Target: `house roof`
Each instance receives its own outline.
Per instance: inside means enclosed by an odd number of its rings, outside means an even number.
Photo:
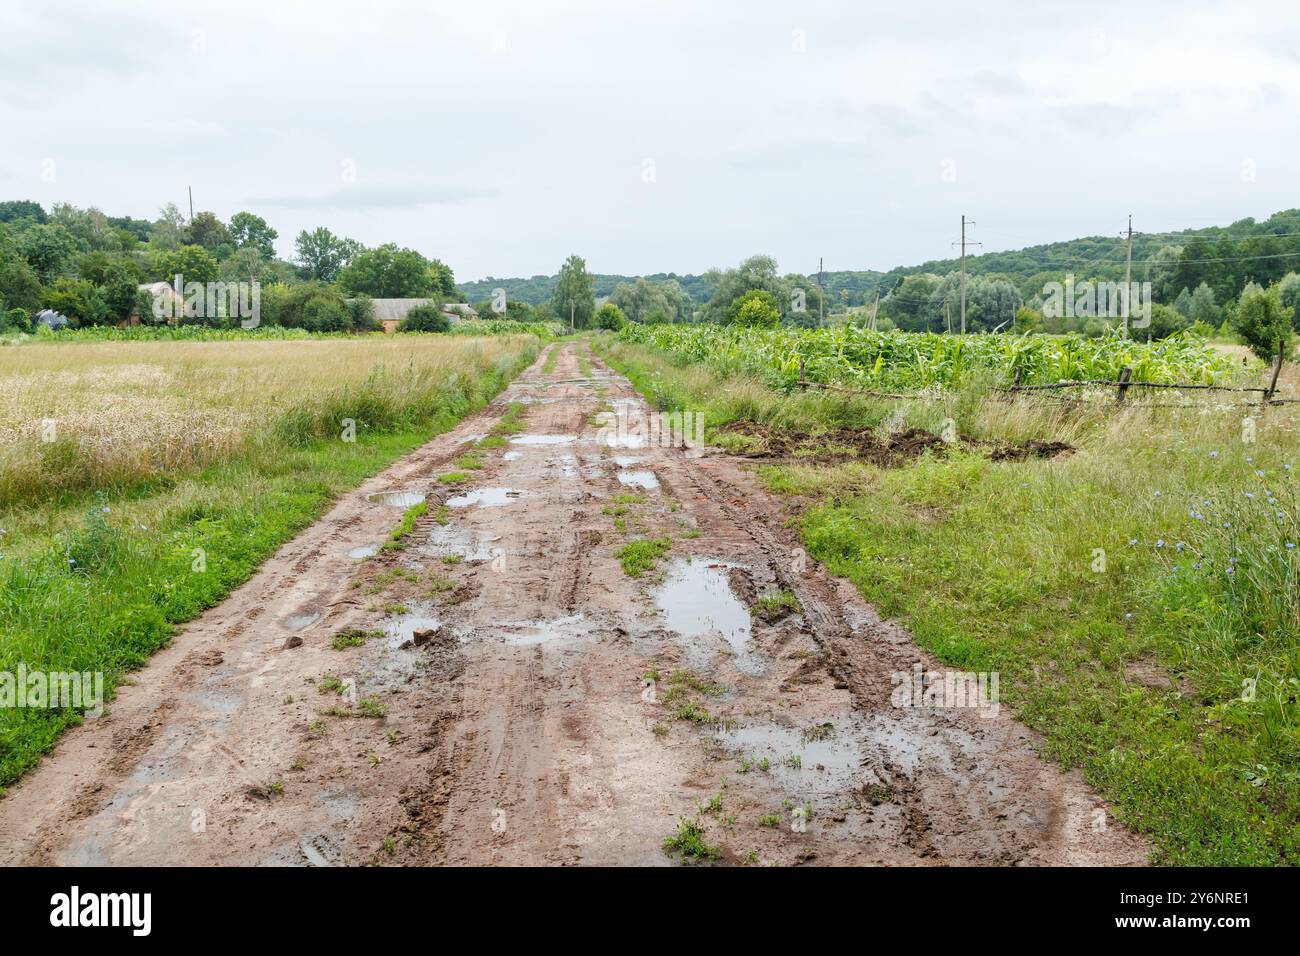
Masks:
[[[431,300],[427,298],[376,298],[372,300],[374,308],[374,316],[377,321],[394,320],[400,321],[405,318],[408,312],[416,306],[429,304]]]

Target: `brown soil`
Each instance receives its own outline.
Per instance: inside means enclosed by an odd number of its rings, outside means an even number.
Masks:
[[[871,430],[837,429],[814,434],[786,429],[777,429],[749,420],[739,420],[723,426],[721,432],[745,436],[751,440],[748,447],[737,452],[740,457],[759,458],[796,459],[811,463],[838,463],[854,460],[865,461],[883,467],[897,467],[917,458],[926,452],[942,458],[951,446],[937,435],[916,427],[892,433],[884,440]],[[1074,447],[1064,442],[1047,442],[1033,439],[1017,444],[996,443],[961,435],[954,444],[962,449],[987,454],[993,461],[1019,461],[1050,458],[1075,451]]]
[[[68,732],[51,754],[0,802],[0,861],[11,864],[668,864],[663,844],[683,819],[699,820],[721,864],[1141,864],[1148,847],[1117,824],[1081,779],[1038,759],[1035,736],[1000,709],[894,707],[890,693],[914,668],[941,669],[901,628],[879,619],[853,588],[810,561],[785,523],[789,516],[732,457],[665,447],[607,448],[589,421],[605,401],[634,414],[645,410],[627,382],[593,358],[593,376],[579,378],[575,343],[564,343],[550,375],[540,359],[489,408],[376,476],[280,551],[228,599],[190,624],[125,687],[105,715]],[[525,402],[523,440],[485,450],[485,468],[452,489],[436,480],[474,437],[489,431],[511,401]],[[404,547],[361,560],[350,552],[382,542],[403,511],[366,497],[390,489],[423,491],[431,505]],[[672,548],[653,571],[630,578],[614,555],[631,537],[672,537]],[[746,606],[780,590],[794,593],[799,610],[764,620]],[[631,471],[652,472],[659,484],[624,502]],[[739,611],[699,628],[689,618]]]

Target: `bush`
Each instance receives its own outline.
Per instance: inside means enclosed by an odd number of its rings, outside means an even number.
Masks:
[[[15,308],[0,312],[0,333],[7,332],[14,332],[27,333],[31,331],[31,319],[25,309]]]
[[[447,332],[450,328],[450,321],[438,305],[428,304],[413,307],[407,314],[400,326],[401,331],[408,332]]]
[[[773,327],[779,323],[781,312],[775,296],[765,290],[752,290],[733,301],[729,313],[729,317],[732,324],[755,327]]]
[[[618,331],[626,325],[627,319],[623,311],[615,304],[607,301],[596,313],[596,324],[598,328],[613,331]]]
[[[1233,329],[1258,357],[1271,360],[1277,353],[1280,345],[1285,348],[1291,333],[1290,315],[1282,304],[1279,286],[1275,285],[1266,290],[1252,281],[1243,290],[1236,306],[1231,310],[1230,319]]]
[[[355,331],[373,331],[381,328],[375,317],[373,301],[369,296],[358,296],[346,302],[350,328]]]

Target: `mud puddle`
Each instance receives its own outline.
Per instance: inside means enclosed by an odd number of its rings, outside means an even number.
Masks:
[[[484,507],[498,507],[513,504],[526,495],[524,491],[506,487],[493,487],[478,489],[450,498],[445,502],[449,508],[464,508],[476,505]]]
[[[441,620],[433,614],[431,604],[411,604],[408,613],[396,616],[385,621],[384,628],[389,649],[408,650],[415,646],[415,632],[430,630],[436,631],[442,624]]]
[[[528,446],[543,446],[566,445],[574,444],[577,440],[577,436],[572,434],[521,434],[510,439],[510,444]]]
[[[491,544],[499,539],[497,537],[475,529],[459,529],[448,526],[438,526],[431,531],[425,544],[420,545],[418,549],[421,553],[436,557],[441,557],[449,554],[456,555],[469,562],[490,561],[495,555]]]
[[[321,618],[321,613],[318,611],[300,611],[286,617],[283,622],[283,626],[292,631],[298,631],[306,628],[313,624]]]
[[[733,593],[727,572],[736,565],[712,559],[691,558],[673,560],[662,583],[653,593],[654,600],[668,627],[684,639],[687,662],[695,669],[705,668],[712,664],[718,650],[717,639],[725,642],[735,657],[735,664],[743,673],[758,674],[764,668],[751,652],[752,620],[748,609]]]
[[[408,508],[425,501],[427,497],[422,493],[406,490],[390,491],[370,494],[366,496],[368,501],[389,505],[395,507]]]
[[[585,636],[589,631],[585,614],[578,613],[573,615],[554,619],[539,619],[510,622],[503,622],[499,627],[507,643],[514,646],[530,646],[547,644],[567,638],[575,638]]]
[[[759,772],[768,774],[782,789],[791,794],[811,795],[844,791],[855,785],[860,776],[878,783],[873,772],[863,770],[865,753],[859,737],[861,732],[841,715],[831,719],[814,722],[805,727],[791,727],[769,724],[739,727],[720,731],[716,736],[718,743],[733,752],[745,773]]]
[[[350,549],[347,553],[348,557],[353,559],[362,560],[372,557],[379,552],[379,545],[369,544]]]
[[[649,470],[621,470],[617,475],[618,480],[621,484],[646,490],[654,490],[659,488],[660,484],[654,472]]]

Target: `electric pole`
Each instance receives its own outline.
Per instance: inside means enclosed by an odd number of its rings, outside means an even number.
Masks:
[[[819,287],[819,327],[824,327],[824,286],[823,282],[824,264],[823,258],[819,256],[819,277],[818,281]]]
[[[189,199],[190,222],[192,224],[194,217],[194,212],[192,190],[192,186],[188,187]]]
[[[1131,283],[1132,239],[1132,217],[1130,212],[1128,216],[1126,262],[1125,281],[1123,295],[1123,333],[1126,338],[1129,330]]]
[[[880,290],[878,285],[875,294],[875,299],[873,305],[871,316],[871,330],[876,332],[877,324],[878,307],[880,296]]]
[[[977,242],[966,242],[966,225],[975,225],[974,221],[968,220],[964,214],[961,221],[960,258],[960,330],[962,335],[966,335],[966,277],[965,258],[967,245],[982,245]]]

